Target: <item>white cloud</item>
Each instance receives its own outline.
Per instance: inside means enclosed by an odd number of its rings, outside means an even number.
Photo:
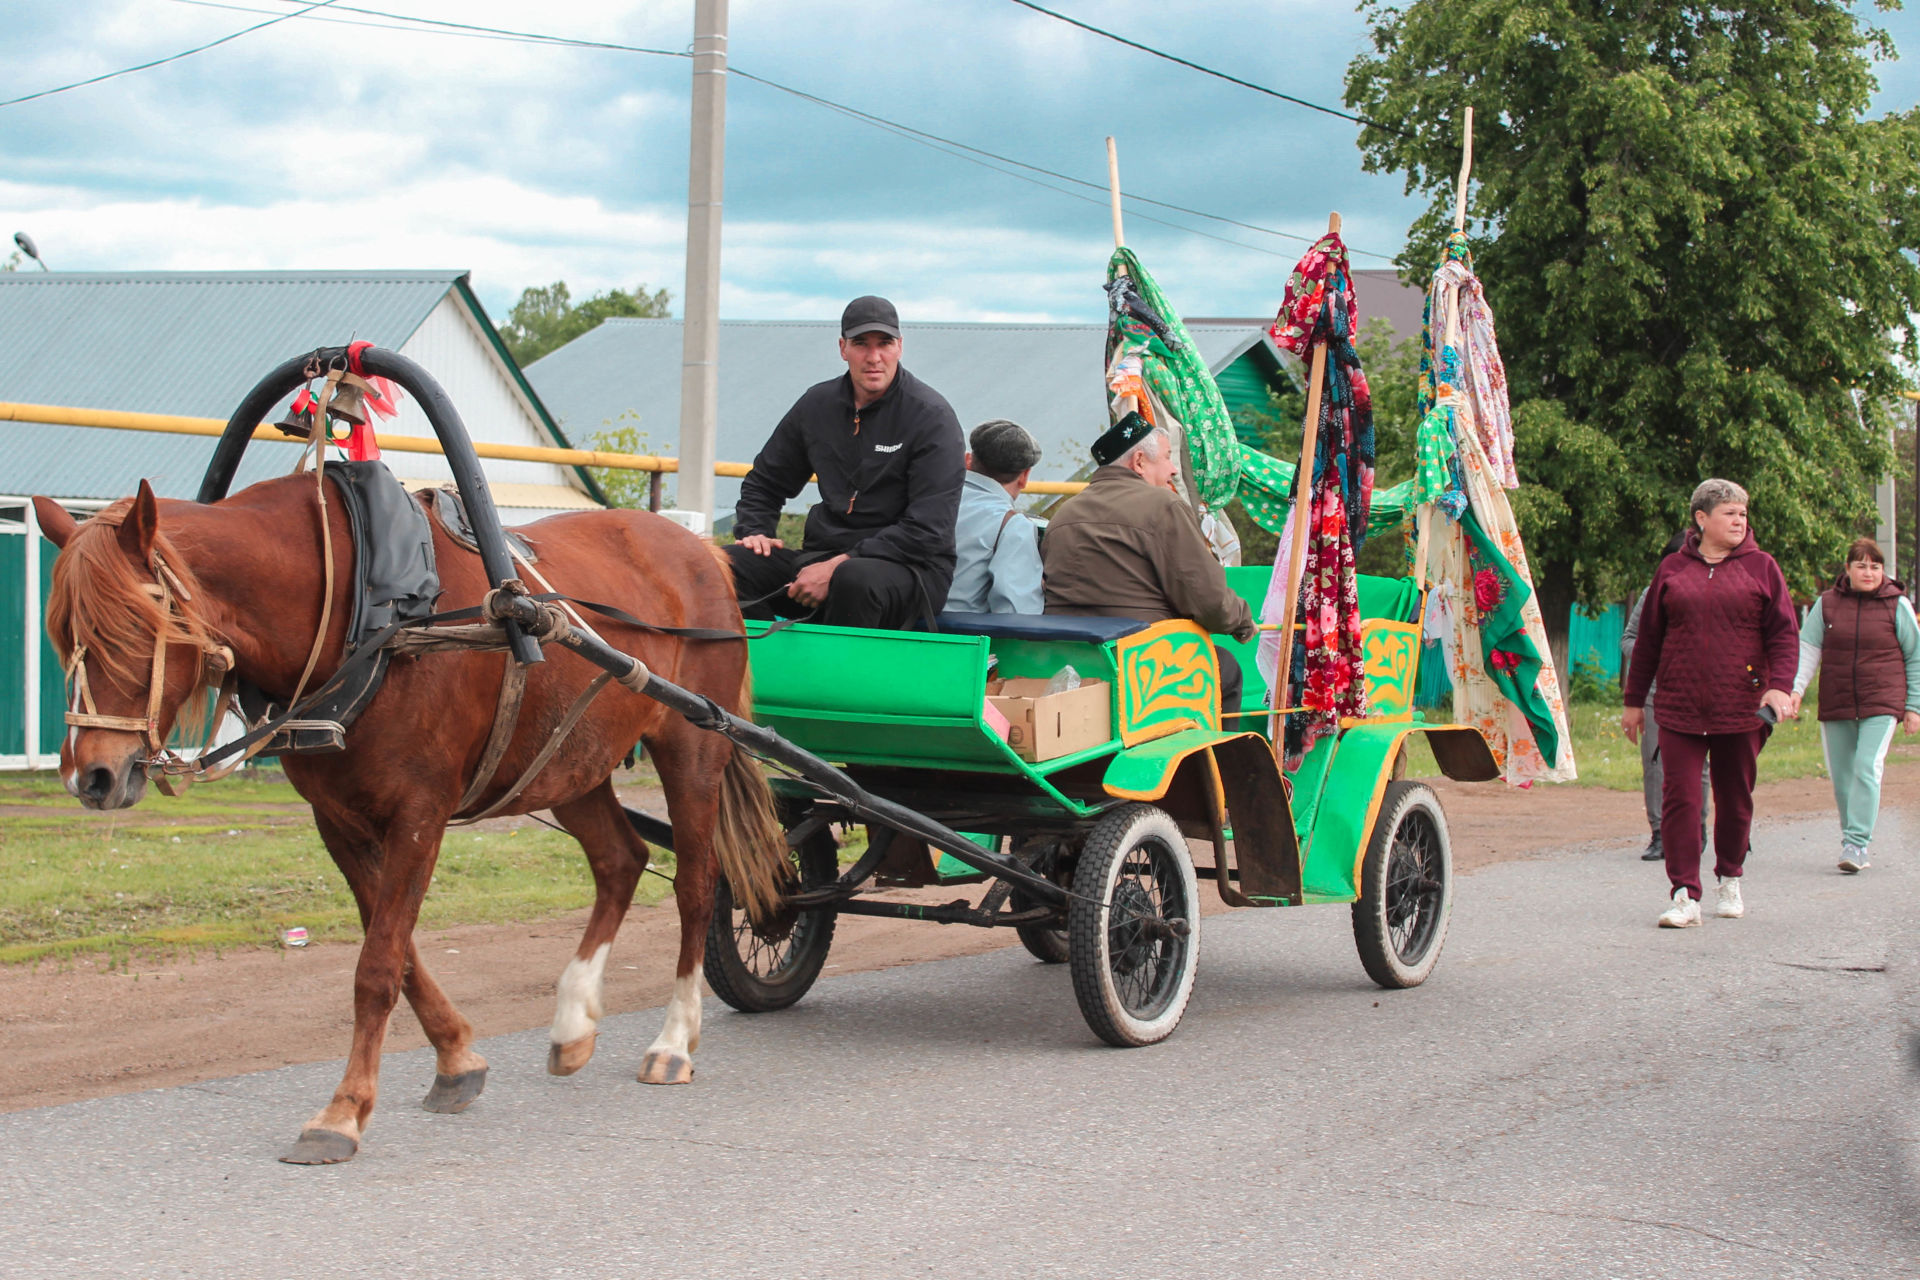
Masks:
[[[55,266],[66,269],[467,267],[495,312],[527,286],[564,278],[577,294],[641,283],[682,292],[689,65],[682,59],[387,31],[297,19],[165,67],[0,111],[0,233],[29,229]],[[1119,133],[1127,189],[1311,237],[1339,206],[1351,246],[1393,254],[1418,208],[1393,176],[1361,174],[1350,126],[1199,75],[1009,4],[895,6],[875,18],[829,0],[735,0],[730,45],[736,66],[1009,155],[1097,181],[1104,175],[1103,135]],[[926,150],[738,78],[730,86],[723,313],[736,318],[831,317],[851,294],[880,289],[926,319],[1096,319],[1109,235],[1106,211]],[[1364,20],[1307,0],[1113,0],[1066,10],[1255,81],[1335,105]],[[9,13],[8,87],[27,91],[172,52],[260,20],[253,15],[156,0],[29,0]],[[1271,252],[1266,255],[1149,223],[1138,210],[1128,215],[1128,238],[1184,312],[1269,314],[1301,244],[1169,213],[1164,216]],[[521,0],[405,0],[405,13],[679,50],[691,37],[691,5],[605,0],[530,8]],[[283,0],[234,0],[283,13]]]

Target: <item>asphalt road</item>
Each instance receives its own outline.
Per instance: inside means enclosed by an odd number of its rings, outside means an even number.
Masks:
[[[1422,990],[1381,993],[1360,973],[1344,908],[1235,913],[1207,921],[1196,999],[1172,1041],[1142,1052],[1101,1048],[1081,1024],[1064,969],[1038,966],[1019,950],[825,981],[794,1011],[751,1018],[710,1005],[694,1086],[648,1089],[631,1081],[658,1014],[610,1018],[593,1065],[569,1080],[544,1075],[544,1030],[487,1041],[493,1071],[486,1096],[461,1117],[418,1111],[433,1065],[424,1050],[387,1058],[384,1101],[359,1159],[337,1168],[289,1168],[273,1158],[334,1087],[338,1066],[319,1064],[0,1117],[0,1272],[8,1276],[864,1277],[961,1276],[1895,1277],[1920,1274],[1913,1173],[1917,1090],[1912,922],[1920,902],[1914,821],[1888,814],[1867,876],[1837,875],[1830,822],[1775,825],[1757,832],[1745,920],[1658,932],[1663,878],[1622,845],[1491,867],[1461,881],[1450,939],[1436,976]]]

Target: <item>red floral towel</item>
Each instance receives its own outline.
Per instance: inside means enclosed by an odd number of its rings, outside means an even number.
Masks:
[[[1303,710],[1287,717],[1282,752],[1285,767],[1295,769],[1318,738],[1336,732],[1340,718],[1367,715],[1355,557],[1368,518],[1373,482],[1373,438],[1369,392],[1353,343],[1358,321],[1346,249],[1337,234],[1328,233],[1307,252],[1289,278],[1281,309],[1269,331],[1276,344],[1306,358],[1317,343],[1329,346],[1311,478],[1301,477],[1294,492],[1308,491],[1304,507],[1309,512],[1299,599],[1302,628],[1292,650],[1292,697]],[[1281,566],[1288,548],[1281,547]]]

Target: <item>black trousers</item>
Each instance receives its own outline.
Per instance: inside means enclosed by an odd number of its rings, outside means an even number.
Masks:
[[[905,630],[918,624],[924,609],[918,578],[912,569],[892,561],[855,557],[842,562],[832,575],[826,600],[816,610],[783,593],[804,566],[824,557],[817,553],[809,555],[780,546],[764,557],[737,543],[725,547],[733,569],[736,593],[747,618],[771,621],[779,617],[806,618],[829,625]],[[759,604],[748,606],[747,602],[770,596]]]
[[[1236,658],[1216,644],[1214,648],[1219,667],[1222,716],[1221,729],[1234,730],[1242,727],[1242,718],[1227,718],[1227,713],[1239,712],[1244,680],[1242,670]]]

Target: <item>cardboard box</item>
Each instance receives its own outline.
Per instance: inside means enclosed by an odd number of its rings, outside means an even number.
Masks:
[[[1024,761],[1040,762],[1104,744],[1111,739],[1111,690],[1105,681],[1084,681],[1076,690],[1047,694],[1047,679],[1021,678],[988,683],[988,704],[1008,722],[1007,742]]]

